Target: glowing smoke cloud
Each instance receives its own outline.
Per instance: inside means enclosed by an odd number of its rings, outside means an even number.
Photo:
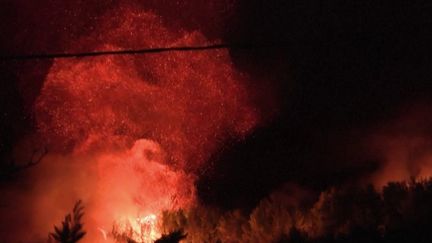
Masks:
[[[75,181],[70,186],[83,188],[83,200],[88,202],[88,221],[89,234],[87,240],[101,240],[113,222],[157,214],[163,210],[190,206],[194,201],[194,174],[227,138],[242,137],[258,123],[258,116],[248,100],[248,94],[243,84],[244,77],[233,68],[227,50],[214,50],[202,52],[182,52],[137,56],[110,56],[63,60],[56,60],[50,70],[35,106],[37,124],[42,138],[47,142],[51,152],[63,154],[73,162],[87,155],[92,155],[80,164],[80,169],[64,171],[56,177],[61,178],[63,173],[80,173],[91,170],[95,177],[87,181]],[[167,46],[208,44],[207,40],[198,32],[189,33],[165,28],[160,17],[136,8],[120,7],[99,19],[100,26],[93,35],[71,42],[71,51],[139,48]],[[54,199],[45,205],[57,206]],[[67,194],[67,185],[60,195]]]

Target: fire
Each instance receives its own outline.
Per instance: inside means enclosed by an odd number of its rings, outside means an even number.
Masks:
[[[150,243],[154,241],[162,235],[157,228],[157,216],[154,214],[150,214],[145,216],[135,218],[131,217],[116,223],[113,229],[112,235],[114,239],[121,240],[119,239],[127,238],[139,243]]]
[[[129,231],[131,238],[139,242],[150,242],[160,235],[156,228],[158,217],[164,210],[186,209],[195,203],[195,180],[197,171],[204,166],[206,161],[226,140],[246,135],[258,122],[258,114],[248,98],[248,90],[244,84],[245,77],[234,69],[227,51],[221,50],[202,52],[176,52],[157,55],[129,56],[108,56],[79,59],[55,60],[45,81],[35,106],[35,115],[39,133],[57,159],[51,159],[51,164],[79,164],[76,169],[59,170],[58,174],[44,179],[47,183],[60,180],[65,184],[64,188],[78,188],[79,193],[73,192],[67,197],[53,189],[45,189],[45,198],[38,205],[57,207],[74,195],[87,203],[87,220],[88,234],[85,239],[95,243],[110,237],[112,225],[116,225],[118,236]],[[91,50],[141,48],[157,46],[196,45],[210,42],[199,32],[185,32],[167,28],[160,17],[139,8],[121,7],[100,18],[98,30],[89,36],[71,42],[72,50],[84,49]],[[84,173],[91,177],[79,177]],[[65,174],[74,176],[69,180]]]
[[[377,188],[381,188],[389,182],[396,181],[409,181],[413,179],[425,179],[432,176],[432,153],[430,149],[431,145],[430,126],[432,118],[429,111],[431,109],[429,104],[420,103],[418,104],[410,105],[400,111],[396,118],[385,122],[385,126],[379,126],[367,141],[371,150],[375,153],[379,155],[380,167],[371,177],[371,180]]]
[[[152,214],[151,214],[144,217],[137,217],[136,220],[136,225],[133,225],[134,229],[135,232],[139,232],[142,236],[143,234],[147,236],[148,236],[149,240],[155,240],[158,236],[159,238],[160,234],[156,229],[156,225],[157,219],[156,215]]]
[[[132,148],[126,151],[103,153],[96,158],[97,164],[96,169],[97,177],[93,183],[95,187],[92,191],[92,197],[88,199],[93,205],[89,208],[89,216],[92,222],[91,226],[103,229],[102,235],[109,240],[128,237],[138,242],[149,242],[160,235],[156,227],[157,217],[162,211],[188,207],[194,203],[195,199],[194,180],[191,176],[182,171],[170,169],[164,162],[163,152],[158,143],[143,139],[135,142]]]

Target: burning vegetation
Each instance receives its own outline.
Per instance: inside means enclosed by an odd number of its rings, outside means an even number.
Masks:
[[[342,242],[412,242],[427,242],[432,236],[429,229],[432,212],[430,205],[432,201],[432,180],[412,180],[408,182],[392,182],[383,187],[381,193],[376,191],[372,186],[364,187],[347,187],[331,188],[321,193],[315,201],[311,201],[306,192],[299,193],[298,189],[291,188],[277,191],[259,203],[256,208],[248,213],[240,210],[228,211],[223,211],[204,206],[196,205],[188,209],[171,210],[162,212],[161,217],[157,223],[155,214],[142,218],[137,218],[135,222],[127,222],[122,226],[115,224],[110,232],[102,232],[106,240],[120,243],[177,242],[184,239],[188,242]],[[82,213],[82,207],[79,201],[74,208],[72,216],[68,214],[64,220],[62,228],[55,227],[55,233],[50,234],[56,242],[76,242],[85,235],[81,221]]]
[[[39,89],[25,102],[32,130],[12,143],[11,156],[3,156],[0,174],[0,192],[4,197],[0,205],[0,242],[61,243],[90,242],[122,243],[181,242],[252,242],[429,242],[432,238],[432,165],[430,100],[416,101],[393,113],[393,117],[381,117],[379,122],[369,121],[366,127],[349,129],[323,123],[324,128],[315,126],[322,113],[308,113],[313,104],[307,100],[302,114],[290,99],[280,100],[281,95],[275,88],[261,89],[271,81],[259,83],[263,70],[248,70],[237,50],[214,49],[201,51],[152,53],[144,55],[104,55],[81,58],[57,58],[47,64],[37,63],[29,73],[21,72],[29,66],[15,67],[20,94],[27,97],[32,89],[19,82],[30,82],[41,66],[46,68]],[[220,43],[213,31],[203,30],[204,20],[195,26],[170,9],[164,9],[158,1],[131,1],[114,2],[101,6],[82,27],[59,39],[62,48],[69,53],[184,46],[199,46]],[[219,206],[216,199],[202,195],[220,185],[226,200],[231,200],[230,189],[239,186],[231,181],[244,183],[247,190],[232,200],[251,193],[250,204],[231,207]],[[190,4],[174,1],[176,6],[199,6],[212,14],[196,13],[197,18],[205,20],[231,14],[236,9],[233,1],[228,0],[221,4],[212,3],[202,5],[192,0]],[[228,171],[216,171],[215,163],[224,159],[222,154],[238,144],[250,149],[234,159],[238,168],[233,173],[237,179],[230,181]],[[256,51],[250,56],[259,55],[259,61],[271,66],[276,61]],[[309,94],[307,81],[297,99],[306,100],[316,94]],[[204,176],[217,177],[220,184],[202,183]],[[339,156],[332,157],[321,151],[323,147],[336,152]],[[279,114],[278,106],[289,106],[289,112]],[[249,153],[259,158],[249,163]],[[339,162],[327,162],[334,158],[342,158]],[[307,69],[296,76],[315,71]],[[268,69],[281,71],[277,65]],[[274,59],[280,55],[269,51]],[[255,144],[249,138],[261,140]],[[295,46],[289,50],[295,54]]]
[[[71,200],[76,196],[87,202],[87,238],[92,242],[108,240],[143,242],[152,242],[162,235],[155,229],[162,211],[187,209],[196,203],[194,183],[198,172],[204,169],[210,156],[222,146],[225,141],[244,137],[258,123],[259,115],[250,100],[245,82],[247,77],[234,69],[226,50],[210,50],[212,51],[188,53],[176,52],[157,55],[115,57],[111,56],[95,57],[86,59],[54,60],[35,104],[35,117],[40,137],[51,150],[44,164],[59,168],[56,173],[43,179],[44,196],[34,198],[36,211]],[[114,11],[110,11],[101,17],[97,32],[72,42],[70,51],[120,49],[139,47],[196,45],[210,43],[200,32],[188,32],[170,29],[164,26],[160,17],[150,12],[128,6],[122,6]],[[62,192],[58,192],[54,181],[62,180]],[[82,180],[67,180],[66,177],[89,177]],[[41,167],[38,176],[42,176],[45,168]]]

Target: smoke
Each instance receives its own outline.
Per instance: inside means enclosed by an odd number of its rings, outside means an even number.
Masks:
[[[368,138],[369,146],[369,150],[373,151],[380,165],[379,169],[370,176],[369,180],[374,183],[377,187],[381,187],[391,181],[407,181],[411,179],[418,179],[427,178],[432,175],[432,160],[431,147],[432,143],[431,128],[430,102],[426,101],[419,101],[407,105],[400,110],[395,118],[383,122],[376,128],[371,130],[371,134]]]
[[[240,209],[229,211],[223,211],[203,205],[198,205],[189,209],[176,211],[164,212],[162,223],[160,226],[162,232],[168,232],[183,227],[188,234],[188,242],[274,242],[282,236],[289,233],[294,226],[305,228],[305,221],[303,213],[311,207],[314,200],[312,193],[295,185],[287,184],[260,201],[256,207],[250,212],[246,212]]]
[[[41,132],[51,145],[55,143],[58,150],[86,150],[96,143],[106,143],[121,146],[142,137],[157,140],[168,152],[169,160],[178,164],[187,162],[192,168],[207,158],[216,147],[218,141],[230,136],[244,136],[256,124],[258,116],[248,102],[247,91],[241,84],[244,77],[233,69],[227,51],[210,51],[198,53],[173,53],[157,55],[126,57],[106,57],[77,60],[59,60],[54,63],[47,77],[36,105],[36,119]],[[132,8],[118,8],[100,19],[101,24],[96,34],[78,41],[73,45],[85,49],[97,50],[161,46],[192,45],[207,44],[206,38],[197,32],[179,33],[166,29],[161,24],[162,19],[153,14]]]
[[[136,224],[136,219],[157,213],[163,210],[175,210],[181,207],[187,207],[195,201],[194,183],[194,177],[182,171],[174,170],[164,164],[163,153],[159,145],[154,142],[142,139],[137,141],[130,149],[99,153],[89,153],[78,155],[49,153],[34,169],[23,174],[24,178],[20,187],[11,187],[4,191],[8,192],[5,201],[8,209],[15,209],[10,212],[2,212],[13,219],[6,229],[10,230],[4,239],[14,242],[21,240],[27,242],[46,242],[47,233],[52,230],[53,225],[58,223],[70,209],[73,202],[79,198],[86,202],[86,210],[85,223],[88,234],[85,239],[89,242],[102,242],[103,238],[100,229],[110,233],[114,223],[122,224],[130,221]]]
[[[196,203],[194,181],[197,172],[204,167],[209,157],[222,146],[225,140],[245,137],[256,125],[260,118],[249,97],[245,83],[247,77],[234,69],[227,50],[210,50],[203,52],[174,52],[155,55],[113,56],[55,60],[49,70],[34,106],[34,111],[39,143],[47,147],[50,153],[40,162],[41,166],[31,172],[25,182],[30,192],[12,190],[15,195],[10,197],[8,205],[23,194],[19,204],[28,210],[25,217],[16,222],[29,221],[27,226],[10,225],[14,235],[5,236],[7,240],[44,241],[49,230],[59,221],[75,200],[82,199],[86,205],[86,227],[88,234],[84,240],[91,242],[101,242],[105,240],[101,231],[109,233],[113,225],[136,224],[151,215],[156,215],[156,221],[163,210],[187,209]],[[135,4],[121,4],[95,19],[93,32],[66,42],[67,51],[92,51],[211,44],[199,31],[188,31],[169,27],[160,16]],[[24,216],[16,210],[12,217]],[[24,201],[32,201],[31,206]]]
[[[187,229],[189,242],[360,242],[385,242],[393,240],[400,242],[427,241],[432,237],[429,230],[431,212],[430,207],[432,200],[432,180],[404,182],[393,182],[384,186],[381,193],[375,190],[373,186],[340,186],[330,188],[319,193],[318,197],[312,196],[313,192],[291,186],[282,190],[277,190],[264,199],[250,212],[235,210],[223,212],[201,205],[187,210],[164,212],[163,217],[163,223],[160,227],[162,232],[182,228]]]
[[[309,21],[311,12],[322,12],[321,5],[312,6],[290,3],[278,9],[268,4],[257,4],[258,11],[238,13],[239,30],[225,38],[237,41],[249,37],[256,40],[284,39],[293,44],[286,50],[262,50],[249,53],[238,51],[213,50],[199,52],[97,57],[16,64],[18,88],[34,119],[37,132],[36,144],[49,147],[49,154],[36,166],[19,175],[23,178],[0,188],[4,198],[0,211],[3,217],[0,238],[9,242],[44,242],[53,225],[58,223],[78,198],[86,204],[85,228],[88,232],[85,240],[89,242],[105,241],[102,232],[109,233],[113,225],[131,225],[135,229],[138,223],[156,217],[157,234],[184,228],[191,242],[272,242],[291,234],[296,229],[312,238],[349,233],[353,228],[362,227],[379,231],[391,221],[382,205],[389,190],[388,182],[431,176],[430,103],[401,110],[399,117],[383,120],[376,126],[376,120],[387,116],[390,109],[382,109],[388,104],[397,106],[411,97],[407,95],[401,99],[397,90],[413,86],[392,83],[396,88],[388,89],[386,81],[370,78],[370,72],[378,76],[380,64],[393,73],[394,66],[368,47],[374,43],[359,44],[370,52],[358,48],[358,34],[338,35],[347,39],[338,45],[328,30],[341,26],[344,30],[369,29],[367,23],[358,28],[342,21]],[[77,1],[58,6],[52,1],[42,4],[25,1],[12,1],[3,11],[17,19],[16,25],[4,27],[4,36],[13,36],[2,47],[9,53],[98,51],[171,46],[213,44],[223,34],[225,17],[230,17],[235,6],[232,0],[214,2],[190,1],[124,1],[120,3],[113,1]],[[239,209],[224,211],[201,202],[195,186],[204,173],[214,169],[208,162],[230,141],[238,141],[246,137],[272,114],[280,98],[283,102],[282,114],[273,126],[257,132],[234,152],[218,159],[231,166],[222,165],[215,180],[222,181],[220,190],[224,201],[242,198]],[[285,181],[298,182],[302,186],[293,186],[268,193]],[[298,82],[293,86],[286,70],[292,69]],[[16,150],[20,157],[30,148],[17,144]],[[234,67],[243,67],[252,78],[269,81],[256,82]],[[209,191],[215,192],[217,183],[202,184]],[[352,183],[354,188],[327,188],[331,186]],[[286,9],[299,9],[300,15],[283,13]],[[383,53],[393,53],[397,47],[383,47]],[[249,212],[244,202],[254,203],[259,201]],[[370,183],[384,194],[379,194],[365,185]],[[401,207],[412,202],[405,198],[397,205]],[[408,190],[415,187],[401,185],[404,193]],[[279,96],[269,91],[280,88]],[[343,8],[336,14],[346,16]],[[367,129],[358,128],[368,122]],[[371,36],[383,31],[378,28]],[[19,14],[9,10],[20,9]],[[336,83],[327,86],[329,80]]]

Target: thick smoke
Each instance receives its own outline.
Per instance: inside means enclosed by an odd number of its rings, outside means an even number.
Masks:
[[[25,219],[31,222],[12,234],[10,240],[45,241],[47,233],[62,217],[73,201],[80,198],[87,204],[86,225],[88,233],[85,240],[92,242],[105,241],[104,234],[110,233],[112,225],[132,225],[133,229],[139,228],[138,221],[155,215],[157,220],[162,210],[186,209],[195,203],[194,173],[201,169],[207,160],[227,139],[242,138],[259,122],[259,115],[251,103],[245,83],[247,77],[235,70],[226,50],[211,50],[202,52],[176,52],[153,55],[120,56],[110,56],[75,59],[55,60],[50,68],[36,101],[34,110],[39,142],[48,147],[49,153],[31,175],[34,185],[30,186],[32,193],[27,193],[24,200],[31,200],[33,205],[21,204],[30,210]],[[121,4],[97,18],[94,31],[77,39],[68,41],[67,51],[92,51],[177,46],[205,45],[211,43],[198,31],[189,32],[164,25],[163,19],[154,13],[136,5]]]
[[[36,118],[40,131],[50,144],[61,150],[87,150],[95,144],[118,146],[127,145],[139,138],[148,138],[157,140],[168,153],[168,159],[184,168],[186,162],[190,168],[194,168],[206,159],[224,138],[232,136],[243,136],[256,124],[258,117],[248,101],[247,91],[241,83],[244,77],[233,69],[227,51],[209,51],[198,53],[180,53],[127,57],[100,57],[77,60],[60,60],[55,62],[51,68],[36,104]],[[97,50],[165,46],[209,44],[203,35],[197,32],[191,33],[167,29],[161,24],[162,19],[141,9],[123,7],[110,12],[101,18],[97,33],[71,44],[81,49]]]
[[[350,243],[350,235],[366,237],[362,242],[375,242],[389,236],[399,239],[398,232],[416,232],[429,223],[431,182],[414,182],[431,175],[430,102],[408,106],[392,119],[387,118],[400,105],[426,87],[415,81],[410,85],[406,84],[415,70],[429,74],[429,66],[405,65],[408,59],[398,51],[403,46],[418,46],[416,34],[406,43],[387,44],[399,39],[399,21],[382,22],[381,9],[370,11],[369,5],[348,4],[340,8],[330,1],[327,5],[289,2],[281,7],[257,1],[241,1],[245,8],[234,20],[241,27],[224,40],[262,42],[275,40],[287,43],[288,48],[255,50],[250,52],[217,50],[201,52],[96,57],[64,60],[24,62],[8,65],[16,72],[17,88],[22,96],[25,109],[35,121],[35,144],[48,147],[49,153],[38,165],[19,174],[20,179],[2,185],[2,223],[0,239],[9,242],[44,242],[54,223],[58,224],[77,199],[82,199],[86,206],[85,226],[87,242],[105,241],[104,234],[109,235],[113,225],[139,227],[138,222],[156,217],[156,222],[151,222],[152,237],[182,228],[186,231],[190,242],[270,242],[304,236],[311,241],[343,239]],[[54,1],[34,2],[16,0],[7,2],[1,14],[17,21],[1,28],[10,40],[1,39],[4,53],[72,52],[212,44],[224,31],[225,18],[233,13],[234,1],[127,1],[77,1],[60,4]],[[213,168],[208,163],[226,142],[246,137],[279,105],[275,98],[284,100],[278,120],[239,146],[238,156],[223,162],[230,164],[215,172],[225,201],[245,196],[239,209],[222,210],[202,203],[196,191],[197,179]],[[24,138],[23,144],[15,144],[19,156],[32,149]],[[299,186],[291,185],[270,193],[274,188],[287,181],[298,182]],[[234,67],[241,67],[255,78],[266,82],[250,82],[248,76]],[[357,17],[356,21],[344,21],[347,12]],[[202,184],[209,191],[215,191],[216,183]],[[272,86],[282,90],[279,96],[270,91]],[[390,29],[384,39],[373,38]],[[320,13],[317,19],[310,22],[311,13]],[[260,201],[251,208],[242,203]],[[291,84],[291,69],[297,84]],[[386,183],[403,180],[410,183]],[[328,19],[326,11],[336,17]],[[359,36],[366,39],[359,44]]]

